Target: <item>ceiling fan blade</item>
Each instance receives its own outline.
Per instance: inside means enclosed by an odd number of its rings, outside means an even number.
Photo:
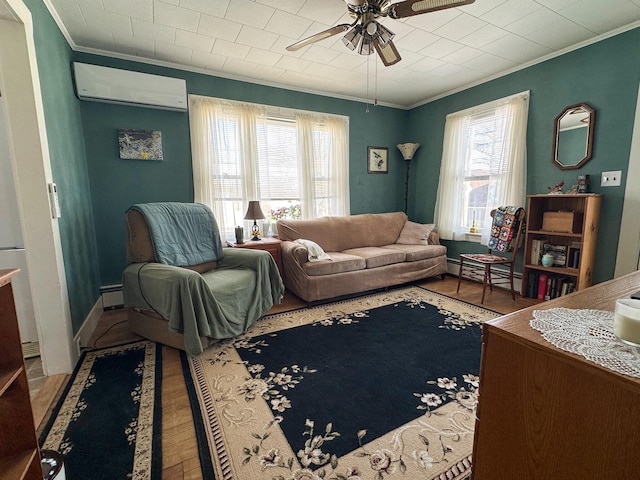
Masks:
[[[386,12],[389,17],[396,19],[422,14],[434,11],[446,9],[474,3],[475,0],[406,0],[404,1],[389,5],[387,12]]]
[[[374,43],[376,51],[381,59],[385,66],[393,65],[401,60],[401,57],[393,42],[389,40],[386,46],[382,48],[379,46],[378,41]]]
[[[340,24],[306,38],[300,41],[286,47],[286,50],[291,51],[295,51],[303,47],[322,40],[330,37],[337,34],[347,31],[352,25],[346,24]]]

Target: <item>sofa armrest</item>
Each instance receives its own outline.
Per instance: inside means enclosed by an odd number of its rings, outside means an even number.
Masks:
[[[286,256],[286,258],[294,260],[295,263],[301,266],[308,262],[308,249],[304,245],[291,241],[283,241],[281,245],[283,260]]]
[[[428,243],[430,245],[440,245],[439,239],[439,235],[437,232],[433,231],[429,234]]]

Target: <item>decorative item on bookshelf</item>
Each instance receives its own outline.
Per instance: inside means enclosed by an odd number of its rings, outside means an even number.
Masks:
[[[551,253],[547,253],[543,255],[542,256],[542,265],[545,267],[552,267],[554,263],[554,257]]]

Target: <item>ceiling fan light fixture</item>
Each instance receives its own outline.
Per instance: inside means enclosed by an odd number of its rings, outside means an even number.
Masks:
[[[362,26],[357,24],[355,27],[346,33],[342,40],[345,45],[351,50],[355,50],[357,48],[363,37],[361,32]]]
[[[385,48],[388,44],[395,36],[395,34],[381,24],[378,24],[378,43],[381,48]]]
[[[366,33],[363,37],[359,47],[358,52],[361,55],[369,55],[373,53],[375,49],[374,43],[377,42],[375,38],[367,34]]]

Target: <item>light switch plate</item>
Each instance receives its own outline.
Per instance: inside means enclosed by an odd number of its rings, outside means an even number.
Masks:
[[[622,171],[608,171],[606,172],[602,172],[601,182],[601,186],[605,187],[612,186],[621,186],[621,179]]]

